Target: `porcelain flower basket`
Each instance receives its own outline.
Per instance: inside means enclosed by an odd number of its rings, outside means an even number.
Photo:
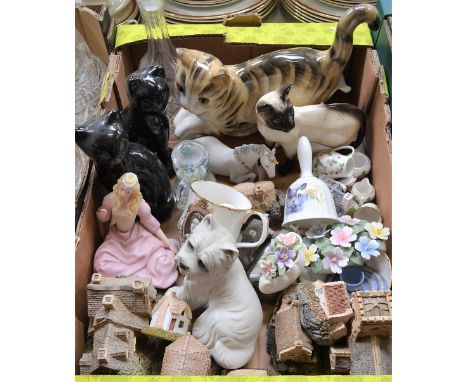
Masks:
[[[304,267],[304,248],[301,237],[292,231],[286,234],[278,235],[266,250],[260,261],[260,268],[262,271],[259,281],[259,290],[265,294],[270,294],[278,292],[285,289],[296,281]]]

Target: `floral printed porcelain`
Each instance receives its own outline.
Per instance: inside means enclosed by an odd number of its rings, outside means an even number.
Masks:
[[[333,179],[348,178],[352,178],[354,173],[355,163],[353,158],[354,150],[353,146],[342,146],[334,149],[335,150],[321,152],[315,155],[313,159],[313,173],[318,176],[319,175],[324,174]]]
[[[305,250],[301,236],[293,232],[279,234],[268,246],[259,261],[261,273],[259,284],[259,290],[265,294],[270,294],[278,292],[285,289],[297,280],[304,266],[304,256]]]
[[[285,201],[285,214],[283,226],[296,225],[300,228],[307,229],[313,226],[324,225],[336,223],[338,219],[331,191],[323,181],[313,176],[312,171],[312,152],[311,145],[307,137],[302,136],[299,140],[298,145],[298,155],[301,171],[300,178],[293,183],[288,190]]]

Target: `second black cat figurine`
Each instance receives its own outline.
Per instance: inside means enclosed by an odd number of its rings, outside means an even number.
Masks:
[[[134,72],[127,77],[127,93],[131,103],[130,107],[122,111],[121,115],[124,126],[128,133],[130,141],[142,144],[157,154],[170,176],[174,174],[171,158],[171,152],[168,146],[170,125],[167,117],[165,111],[169,98],[169,87],[165,80],[165,74],[164,69],[160,66],[149,66]]]
[[[122,174],[132,172],[136,174],[140,182],[141,192],[146,202],[150,205],[152,214],[159,220],[169,215],[174,203],[169,178],[164,166],[155,154],[143,145],[129,141],[127,133],[123,127],[119,110],[111,110],[107,113],[90,120],[75,130],[75,140],[77,144],[94,162],[100,179],[109,192]]]

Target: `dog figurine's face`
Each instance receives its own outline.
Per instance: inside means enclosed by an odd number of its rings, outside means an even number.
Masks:
[[[180,273],[191,278],[203,279],[209,276],[222,274],[229,270],[229,269],[238,256],[239,253],[234,240],[227,230],[213,219],[211,215],[207,215],[203,219],[195,228],[189,237],[182,246],[175,258],[175,261]]]

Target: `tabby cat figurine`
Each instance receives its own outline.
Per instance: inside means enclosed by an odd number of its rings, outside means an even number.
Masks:
[[[175,77],[176,95],[182,108],[174,118],[175,134],[178,139],[189,139],[199,135],[217,135],[244,136],[256,132],[256,104],[260,97],[269,92],[289,83],[295,84],[289,96],[296,107],[326,102],[334,91],[351,54],[353,46],[353,32],[359,24],[366,22],[373,31],[378,28],[380,20],[376,7],[366,4],[351,7],[341,18],[337,25],[334,41],[328,50],[320,51],[305,47],[292,48],[271,52],[237,65],[225,65],[213,55],[195,50],[177,48],[177,64]]]

